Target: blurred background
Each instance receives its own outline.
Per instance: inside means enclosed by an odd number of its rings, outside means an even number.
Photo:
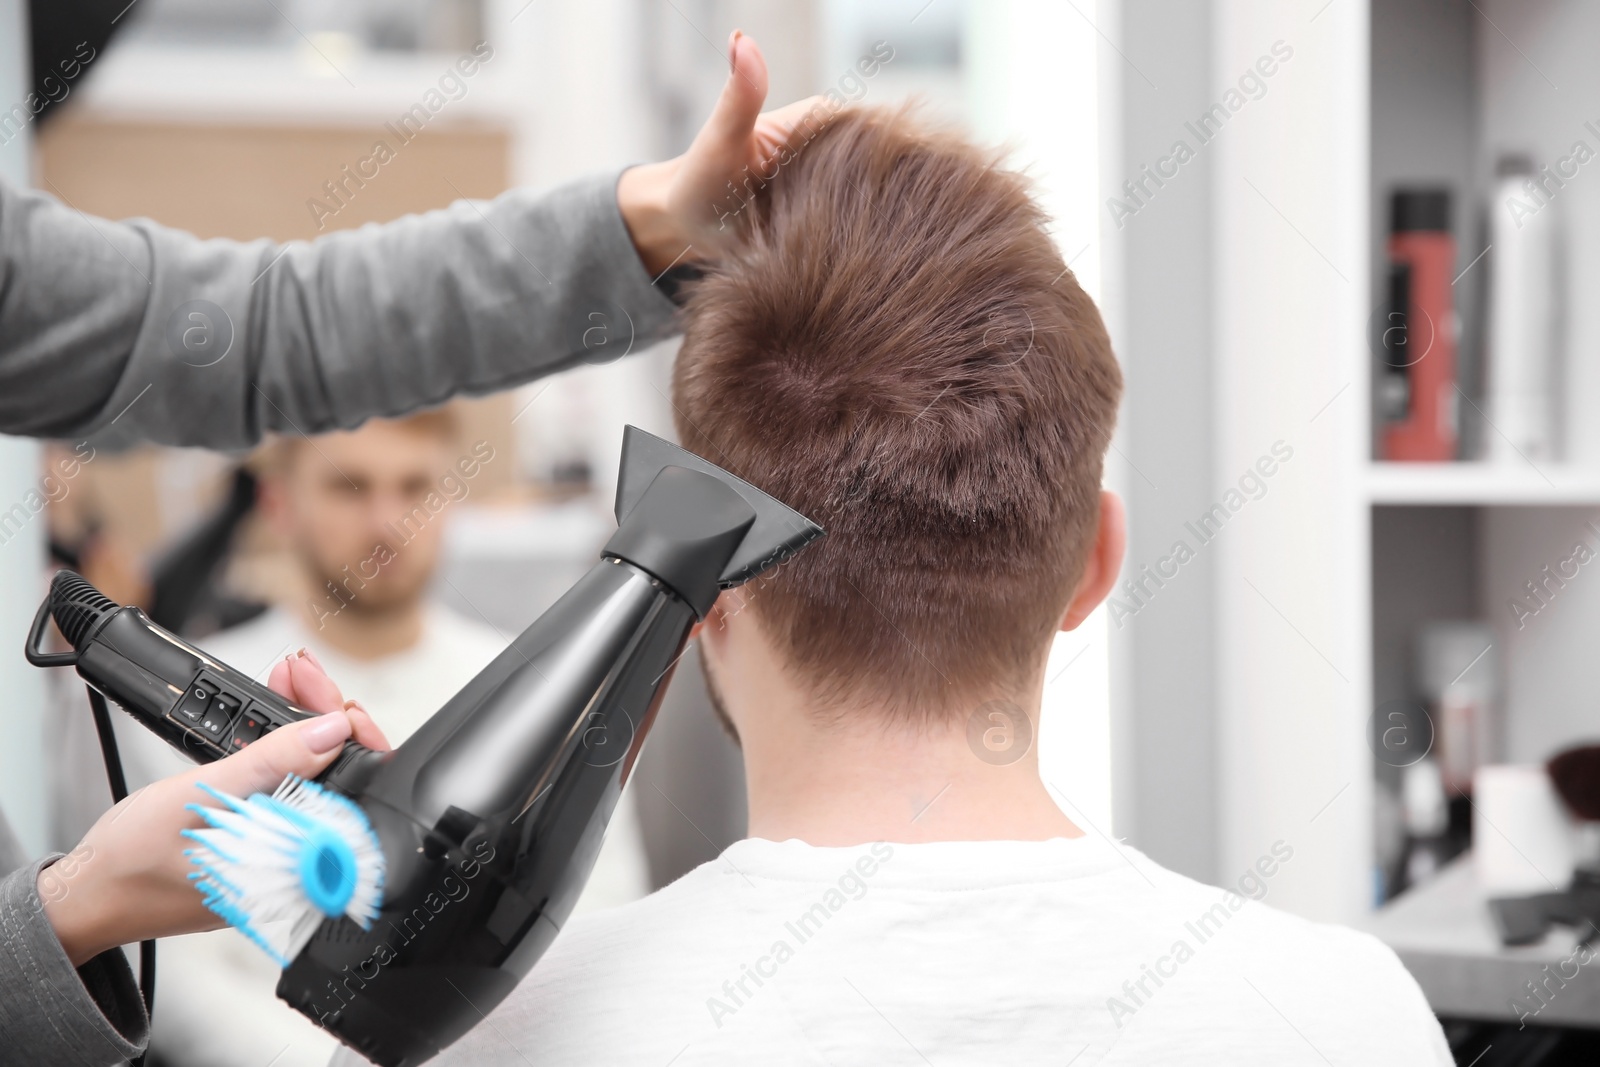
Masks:
[[[724,41],[735,26],[756,37],[768,56],[773,104],[823,92],[878,105],[919,97],[936,117],[1023,147],[1039,124],[1096,138],[1094,29],[1064,7],[981,13],[957,2],[785,3],[648,0],[586,4],[485,0],[400,0],[354,4],[273,0],[86,2],[31,5],[25,23],[40,114],[0,118],[14,180],[27,180],[90,216],[143,216],[208,237],[302,239],[525,185],[544,187],[596,171],[674,155],[686,147],[725,80]],[[607,535],[623,424],[672,435],[666,389],[673,345],[637,352],[626,323],[599,325],[592,366],[507,394],[456,405],[458,451],[485,442],[495,455],[448,514],[430,597],[509,639],[582,573]],[[184,535],[227,512],[241,462],[259,474],[263,460],[157,447],[118,450],[96,442],[96,457],[70,479],[29,541],[48,535],[58,564],[85,548],[104,582],[119,574],[136,594]],[[193,605],[193,617],[174,619],[195,637],[239,621],[262,604],[299,609],[318,591],[297,580],[290,548],[257,509],[238,515],[210,584],[228,603]],[[682,740],[686,758],[712,761],[719,774],[684,774],[684,817],[665,808],[657,882],[676,875],[743,832],[736,754],[708,717]],[[1071,686],[1083,687],[1090,706],[1082,742],[1047,737],[1072,795],[1109,829],[1111,811],[1105,643],[1073,635],[1052,686],[1064,708]],[[1046,198],[1075,205],[1061,215],[1062,241],[1079,253],[1074,267],[1091,286],[1098,275],[1095,150],[1080,155],[1052,137],[1018,156],[1039,168]],[[48,723],[10,749],[7,808],[50,819],[28,796],[44,765],[32,753],[50,742]],[[1013,62],[1041,21],[1071,40],[1082,62],[1064,68]],[[880,41],[893,57],[868,79],[854,67]],[[689,663],[674,694],[700,705],[698,668]],[[376,141],[394,145],[393,158],[372,164]],[[1058,99],[1089,100],[1063,118]],[[723,784],[703,798],[694,794],[706,781]],[[677,744],[663,732],[654,749]]]
[[[0,101],[0,165],[7,180],[39,187],[89,217],[145,217],[210,238],[301,240],[524,186],[542,187],[683,151],[726,79],[725,40],[736,26],[757,39],[768,58],[773,106],[820,92],[873,105],[918,98],[933,117],[1017,149],[1017,161],[1034,169],[1081,280],[1099,286],[1098,31],[1064,5],[745,0],[140,0],[0,3]],[[590,365],[512,393],[453,404],[444,413],[238,456],[94,442],[0,443],[0,498],[24,505],[10,520],[0,505],[0,627],[25,624],[48,571],[66,564],[239,668],[260,673],[303,644],[398,742],[583,573],[612,529],[611,504],[623,425],[673,435],[667,389],[674,343],[646,350],[625,321],[596,323]],[[711,715],[691,648],[613,826],[583,907],[620,903],[665,884],[744,835],[745,813],[739,754]],[[270,973],[233,939],[206,935],[164,942],[155,1057],[168,1063],[258,1064],[283,1045],[281,1064],[324,1062],[331,1046],[292,1013],[272,1010]],[[0,721],[0,796],[30,847],[68,848],[110,802],[80,687],[70,675],[42,680],[18,661],[3,663],[19,712]],[[1062,641],[1051,669],[1051,722],[1039,740],[1062,798],[1086,821],[1112,832],[1109,644],[1103,617]],[[134,788],[182,765],[124,721],[118,739]],[[351,583],[379,539],[398,549],[380,581]],[[444,504],[419,532],[398,523],[432,494]],[[197,361],[214,324],[196,319]],[[888,58],[866,77],[857,62],[872,53]]]
[[[0,125],[0,168],[93,216],[147,216],[209,237],[298,239],[681,152],[722,86],[726,35],[738,26],[766,51],[773,105],[826,90],[873,105],[919,97],[933,113],[1013,152],[1036,178],[1064,258],[1107,315],[1129,385],[1107,481],[1128,500],[1132,539],[1123,583],[1106,608],[1055,649],[1040,740],[1044,771],[1071,816],[1194,878],[1229,885],[1280,842],[1294,850],[1268,887],[1268,902],[1317,919],[1362,924],[1395,945],[1443,1018],[1462,1063],[1569,1063],[1600,1022],[1600,980],[1574,956],[1596,910],[1595,760],[1600,577],[1600,429],[1589,413],[1600,392],[1600,304],[1582,297],[1600,265],[1600,70],[1591,59],[1600,8],[1578,0],[490,0],[0,0]],[[279,635],[262,621],[307,614],[314,542],[293,457],[2,442],[0,504],[39,490],[52,501],[41,521],[0,526],[0,631],[22,635],[51,558],[165,609],[198,640],[251,634],[266,669]],[[416,595],[463,623],[434,652],[462,664],[510,639],[582,571],[605,536],[623,423],[670,435],[670,344],[638,351],[624,325],[609,323],[593,364],[516,392],[454,405],[408,472],[370,439],[325,445],[373,461],[372,483],[426,490],[463,458],[491,454],[441,516]],[[693,663],[680,672],[632,793],[646,887],[669,881],[744,832],[737,752],[714,725]],[[0,796],[30,845],[63,847],[84,817],[47,798],[86,793],[98,772],[63,721],[84,711],[75,692],[49,694],[17,656],[0,664],[15,705],[0,723]],[[366,182],[348,179],[379,139],[401,146]],[[868,79],[853,64],[883,44],[893,57]],[[349,676],[361,676],[360,637],[345,637]]]

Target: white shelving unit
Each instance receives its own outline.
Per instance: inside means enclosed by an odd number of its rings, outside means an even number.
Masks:
[[[1374,463],[1367,468],[1365,485],[1368,504],[1380,506],[1429,506],[1452,505],[1484,507],[1547,506],[1600,506],[1600,471],[1567,467],[1495,465],[1467,462],[1450,464]]]
[[[1600,668],[1592,648],[1600,633],[1600,567],[1568,565],[1566,575],[1546,569],[1572,558],[1578,545],[1600,552],[1600,449],[1591,412],[1600,398],[1600,318],[1587,294],[1600,282],[1600,174],[1599,170],[1564,180],[1547,210],[1556,212],[1562,247],[1557,298],[1561,320],[1565,454],[1558,461],[1430,464],[1366,463],[1359,510],[1366,515],[1368,610],[1355,619],[1371,652],[1366,712],[1390,699],[1414,698],[1412,642],[1420,625],[1435,619],[1476,618],[1492,625],[1495,638],[1483,661],[1502,678],[1491,762],[1540,762],[1565,746],[1600,737]],[[1487,237],[1489,213],[1509,209],[1487,199],[1496,160],[1505,153],[1526,153],[1538,168],[1570,154],[1579,140],[1595,151],[1600,145],[1585,125],[1600,94],[1600,73],[1581,47],[1600,33],[1600,7],[1577,0],[1479,0],[1475,5],[1433,0],[1374,0],[1370,5],[1371,133],[1368,282],[1376,307],[1390,190],[1399,185],[1444,185],[1452,188],[1457,260],[1456,302],[1463,328],[1463,379],[1469,392],[1490,353],[1482,347],[1484,278],[1498,267]],[[1392,769],[1374,765],[1373,778],[1393,784]],[[1480,398],[1468,413],[1488,408]]]
[[[1389,193],[1397,185],[1445,184],[1453,189],[1459,272],[1457,302],[1465,328],[1466,366],[1475,355],[1482,278],[1496,263],[1484,250],[1485,195],[1496,155],[1517,150],[1545,163],[1569,154],[1579,138],[1600,149],[1583,124],[1600,104],[1600,71],[1584,48],[1600,35],[1600,6],[1573,0],[1340,0],[1332,4],[1221,0],[1213,6],[1211,76],[1218,97],[1278,41],[1294,50],[1258,98],[1250,100],[1205,147],[1210,159],[1212,486],[1217,499],[1278,440],[1295,449],[1259,502],[1249,502],[1206,549],[1214,563],[1217,867],[1211,876],[1226,884],[1279,839],[1296,849],[1271,889],[1273,903],[1315,918],[1354,922],[1375,905],[1374,792],[1386,778],[1367,741],[1369,719],[1379,702],[1409,695],[1416,629],[1430,620],[1476,618],[1495,626],[1491,662],[1504,680],[1495,761],[1536,761],[1579,739],[1600,736],[1600,566],[1586,567],[1529,621],[1509,607],[1545,565],[1567,557],[1581,539],[1600,554],[1600,461],[1600,358],[1600,300],[1568,299],[1564,330],[1566,451],[1561,462],[1394,464],[1374,462],[1367,320],[1381,301]],[[1570,295],[1599,290],[1600,162],[1565,184],[1558,205],[1566,240],[1564,286]]]
[[[1370,907],[1371,755],[1364,740],[1370,657],[1365,498],[1367,365],[1361,356],[1368,313],[1368,6],[1365,2],[1294,5],[1262,0],[1220,0],[1214,8],[1211,90],[1215,102],[1263,57],[1290,50],[1260,97],[1242,106],[1203,149],[1211,154],[1213,485],[1219,499],[1280,440],[1293,451],[1261,498],[1241,508],[1215,542],[1215,678],[1217,738],[1218,885],[1234,882],[1278,841],[1294,850],[1269,889],[1269,903],[1321,920],[1353,921]]]
[[[11,711],[0,725],[0,808],[30,855],[45,851],[47,823],[43,767],[45,690],[42,671],[32,670],[18,657],[4,659],[0,679],[6,687]],[[0,628],[0,632],[23,632],[29,618],[28,604],[43,595],[38,579],[44,559],[43,523],[35,523],[21,531],[0,560]],[[23,100],[25,95],[28,48],[25,5],[18,0],[0,0],[0,100]],[[39,465],[38,445],[25,439],[0,438],[0,498],[7,506],[36,490]],[[0,176],[18,185],[27,185],[31,165],[31,142],[29,137],[8,137],[0,147]]]

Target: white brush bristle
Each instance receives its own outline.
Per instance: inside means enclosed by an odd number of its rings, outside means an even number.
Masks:
[[[198,844],[185,852],[199,870],[190,875],[211,910],[245,934],[284,967],[292,961],[326,918],[344,915],[366,929],[377,916],[383,897],[384,859],[378,839],[361,807],[344,797],[291,774],[270,797],[257,793],[244,801],[200,784],[223,807],[188,806],[207,820],[209,828],[182,832]]]

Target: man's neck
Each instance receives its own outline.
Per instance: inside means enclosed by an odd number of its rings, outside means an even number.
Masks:
[[[1002,766],[979,757],[969,742],[966,717],[932,729],[878,725],[886,721],[878,709],[859,707],[827,724],[797,708],[767,707],[747,731],[743,745],[749,795],[749,834],[778,841],[794,837],[817,846],[847,846],[871,841],[1030,840],[1081,836],[1082,832],[1060,810],[1039,778],[1036,743],[1014,762]],[[1029,710],[1037,739],[1037,705]]]
[[[319,619],[308,608],[302,611],[302,620],[308,629],[335,651],[351,659],[362,661],[375,660],[402,653],[414,647],[422,639],[424,612],[422,602],[418,600],[384,610],[358,612],[349,605],[336,614],[324,613]]]

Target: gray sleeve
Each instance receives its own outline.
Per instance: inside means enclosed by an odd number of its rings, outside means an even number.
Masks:
[[[507,388],[623,347],[641,348],[670,330],[674,306],[641,266],[615,201],[615,173],[538,194],[523,190],[302,242],[204,240],[143,220],[112,222],[89,217],[47,196],[0,183],[0,433],[64,437],[111,429],[114,437],[223,449],[249,447],[266,431],[317,433],[438,403],[458,393],[479,394]]]
[[[25,1063],[42,1067],[90,1067],[125,1063],[143,1050],[148,1038],[148,1020],[128,962],[121,950],[110,950],[75,970],[44,915],[37,887],[38,871],[58,856],[23,865],[21,851],[0,815],[0,871],[10,871],[0,881],[0,1048],[5,1062]]]

